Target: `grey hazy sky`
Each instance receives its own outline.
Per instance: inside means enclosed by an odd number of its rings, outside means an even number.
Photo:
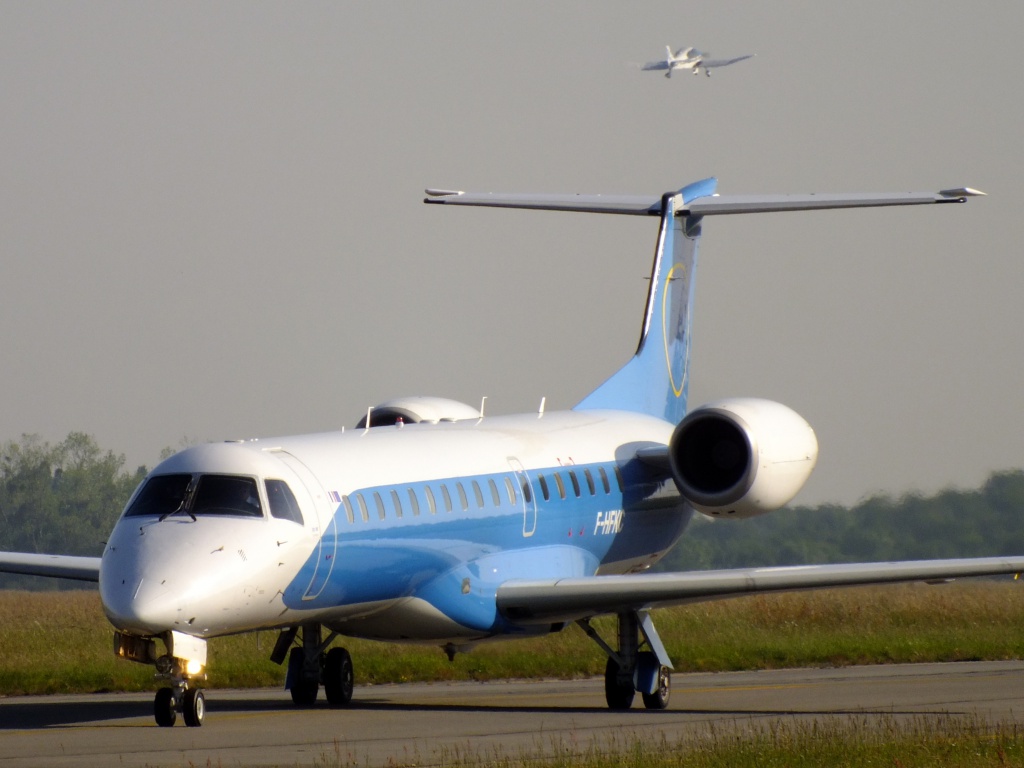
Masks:
[[[978,485],[992,470],[1024,466],[1021,400],[1024,266],[1019,212],[1024,165],[1020,46],[1024,3],[944,0],[909,2],[396,3],[12,2],[0,2],[0,199],[0,441],[35,432],[53,442],[78,429],[135,463],[154,464],[162,448],[184,441],[290,434],[352,426],[369,405],[403,394],[436,394],[476,404],[487,394],[489,414],[571,406],[626,360],[636,346],[656,228],[652,219],[428,207],[420,202],[426,185],[477,190],[657,194],[715,174],[720,192],[899,191],[973,185],[991,194],[968,205],[715,219],[704,227],[695,318],[691,401],[752,394],[788,403],[812,422],[822,444],[818,470],[796,502],[854,501],[867,494]],[[643,73],[628,65],[660,57],[665,45],[694,45],[720,56],[755,52],[757,57],[704,78]]]

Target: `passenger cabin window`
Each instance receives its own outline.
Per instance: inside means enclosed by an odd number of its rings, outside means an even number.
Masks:
[[[566,497],[566,493],[564,484],[560,472],[555,472],[553,476],[556,484],[560,499],[564,500]]]
[[[369,516],[366,502],[362,494],[358,492],[355,496],[360,513],[360,517],[364,522],[368,522]]]
[[[462,510],[463,511],[467,511],[469,507],[466,492],[462,483],[457,481],[456,486]]]
[[[581,492],[580,485],[576,474],[574,470],[569,470],[568,473],[573,489],[574,493],[576,497],[581,497]]]
[[[445,512],[451,513],[453,509],[451,497],[447,487],[444,483],[441,486],[442,494],[445,506]]]
[[[380,493],[375,491],[373,495],[376,508],[378,512],[379,519],[384,520],[385,518],[385,509]]]
[[[506,476],[504,479],[508,498],[511,505],[516,507],[517,503],[517,496],[514,485],[510,477]]]
[[[484,508],[484,500],[481,488],[478,481],[474,480],[472,482],[472,487],[474,495],[478,508]]]
[[[608,478],[606,471],[603,467],[598,467],[599,473],[602,483],[605,494],[610,494],[611,492],[610,486]]]
[[[521,481],[521,487],[523,494],[525,504],[533,504],[533,496],[530,483],[525,477]]]
[[[420,510],[419,501],[414,489],[410,487],[408,490],[408,494],[412,510],[414,516],[419,516]]]
[[[489,478],[488,483],[494,507],[501,507],[501,501],[498,489],[494,478]]]
[[[437,509],[436,502],[432,489],[428,486],[425,486],[425,496],[427,501],[429,512],[432,514],[436,514]]]
[[[538,481],[541,488],[543,499],[548,502],[550,495],[546,479],[543,474],[538,474]]]
[[[287,520],[303,525],[302,515],[297,502],[287,483],[283,480],[267,479],[265,483],[271,515],[275,518]],[[351,523],[351,510],[349,510],[349,519]]]
[[[349,523],[354,523],[354,512],[350,498],[346,495],[342,496],[342,501],[344,506],[347,519]]]
[[[392,489],[390,493],[397,518],[402,518],[403,514],[402,511],[402,507],[400,499],[396,490]]]
[[[596,490],[593,477],[591,472],[589,468],[584,469],[584,475],[588,488],[590,495],[592,496],[596,495]]]

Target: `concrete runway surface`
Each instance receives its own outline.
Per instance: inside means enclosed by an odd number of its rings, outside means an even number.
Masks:
[[[632,711],[610,712],[604,706],[602,680],[387,685],[357,687],[351,708],[333,711],[324,704],[304,711],[294,708],[285,690],[207,690],[207,716],[202,728],[158,728],[152,718],[152,694],[112,694],[0,698],[0,768],[112,766],[295,766],[319,761],[328,765],[438,764],[445,755],[513,756],[551,750],[561,744],[584,748],[590,744],[627,743],[635,737],[676,739],[680,735],[715,728],[748,728],[759,723],[805,719],[924,717],[942,713],[1024,723],[1024,661],[1010,661],[675,675],[670,709],[652,712],[643,709],[638,696]]]

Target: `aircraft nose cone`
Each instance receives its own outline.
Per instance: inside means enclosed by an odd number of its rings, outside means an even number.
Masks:
[[[101,595],[105,611],[112,624],[120,629],[146,634],[158,634],[174,627],[180,620],[181,610],[165,580],[143,577],[130,579],[119,579],[113,584],[101,584]]]
[[[248,519],[201,517],[197,521],[179,517],[152,521],[142,523],[126,517],[114,530],[100,564],[100,590],[105,612],[114,627],[133,634],[157,635],[170,630],[201,636],[232,631],[261,622],[268,614],[278,616],[282,607],[271,605],[273,593],[265,584],[282,551],[277,537],[267,535],[263,525]]]
[[[146,539],[129,539],[131,546],[126,546],[125,541],[117,541],[104,552],[100,572],[100,593],[105,613],[112,624],[118,629],[141,634],[158,634],[167,630],[178,628],[182,614],[187,608],[180,586],[172,575],[176,572],[174,561],[167,558],[165,550],[142,546]]]

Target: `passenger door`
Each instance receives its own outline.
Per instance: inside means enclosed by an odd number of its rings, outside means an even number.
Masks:
[[[313,600],[321,594],[332,572],[337,548],[337,532],[335,518],[335,511],[325,491],[313,472],[297,457],[283,450],[273,452],[299,477],[302,487],[296,490],[300,505],[305,509],[311,509],[315,515],[313,524],[317,529],[318,537],[316,561],[311,581],[303,593],[302,600]]]

